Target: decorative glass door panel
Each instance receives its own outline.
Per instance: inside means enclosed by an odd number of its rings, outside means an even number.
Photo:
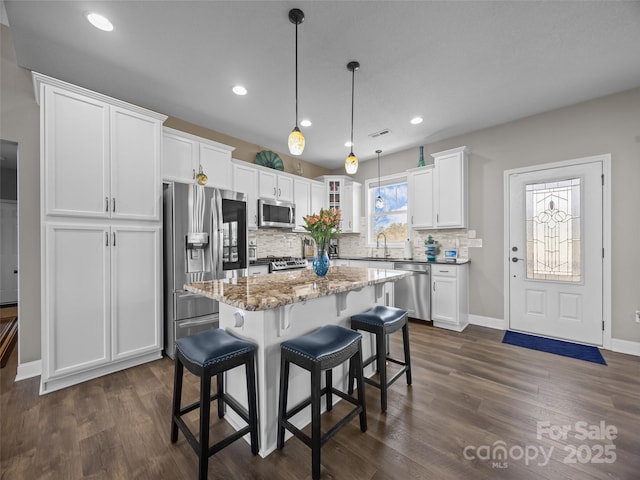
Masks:
[[[530,184],[525,185],[526,209],[526,279],[574,282],[582,282],[581,239],[581,218],[580,213],[581,178],[575,178],[553,182]]]

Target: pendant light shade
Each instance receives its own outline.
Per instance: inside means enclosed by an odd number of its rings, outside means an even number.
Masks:
[[[378,156],[378,194],[375,201],[375,205],[376,209],[380,209],[384,208],[384,200],[381,195],[380,184],[380,154],[383,152],[380,150],[376,150],[376,152]]]
[[[352,61],[347,64],[348,70],[352,72],[352,89],[351,118],[351,150],[348,156],[345,161],[345,169],[347,174],[356,174],[358,167],[358,160],[356,156],[353,152],[353,134],[354,112],[354,93],[355,75],[355,71],[360,68],[360,64],[356,61]]]
[[[295,117],[296,115],[295,126],[288,138],[288,146],[289,150],[292,155],[302,155],[305,145],[305,138],[298,126],[298,25],[304,21],[304,13],[299,9],[290,9],[288,16],[291,23],[295,24],[296,28],[295,33]]]

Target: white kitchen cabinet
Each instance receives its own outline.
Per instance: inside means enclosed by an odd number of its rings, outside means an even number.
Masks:
[[[46,393],[153,359],[160,358],[162,346],[161,305],[161,258],[160,227],[152,225],[145,226],[78,223],[47,223],[45,227],[45,254],[41,392]]]
[[[259,169],[259,188],[260,198],[264,198],[273,199],[281,201],[294,202],[293,194],[294,196],[293,180],[292,176],[285,174],[279,174],[274,171],[270,171],[267,169]]]
[[[43,197],[44,214],[80,217],[156,220],[160,219],[161,184],[160,179],[161,139],[161,124],[167,117],[33,72],[37,100],[41,107],[41,165],[44,192]]]
[[[310,181],[302,178],[296,178],[293,180],[295,211],[295,220],[293,230],[295,232],[307,232],[303,227],[305,224],[304,218],[311,213],[311,185]]]
[[[247,224],[248,228],[253,230],[258,228],[258,206],[257,202],[259,197],[258,176],[258,171],[248,163],[234,159],[232,163],[233,179],[233,190],[244,193],[247,197],[247,207],[248,213]]]
[[[434,227],[439,229],[446,228],[466,228],[468,224],[467,215],[468,205],[467,207],[468,198],[467,191],[468,187],[467,176],[467,147],[460,147],[449,150],[432,154],[434,159],[433,198],[433,209],[435,217]]]
[[[193,182],[201,166],[203,173],[208,176],[207,186],[228,189],[232,189],[232,173],[231,154],[235,148],[207,139],[166,127],[163,128],[163,151],[162,176],[164,180],[186,183]]]
[[[45,393],[161,357],[162,341],[161,307],[162,259],[160,237],[162,123],[167,117],[40,74],[32,73],[41,117],[41,178],[43,187],[41,228],[42,328],[42,359],[41,392]]]
[[[328,201],[328,208],[341,209],[341,229],[343,233],[360,233],[361,201],[361,184],[354,181],[348,176],[328,175],[316,179],[324,182]]]
[[[434,326],[458,331],[462,331],[468,324],[468,264],[457,265],[431,264],[431,315]]]
[[[321,209],[327,209],[327,198],[325,192],[325,187],[324,182],[319,182],[311,179],[311,200],[310,211],[313,215],[319,213]]]
[[[408,170],[409,218],[410,227],[418,229],[423,228],[434,228],[433,199],[433,179],[434,167],[431,165]]]

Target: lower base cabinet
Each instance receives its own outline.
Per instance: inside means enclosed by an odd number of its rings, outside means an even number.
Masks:
[[[41,393],[49,392],[160,357],[162,348],[161,271],[162,260],[160,226],[121,226],[101,224],[68,224],[50,223],[45,226],[44,293]]]
[[[431,264],[431,315],[434,326],[458,331],[462,331],[469,324],[468,313],[468,264],[456,265]]]

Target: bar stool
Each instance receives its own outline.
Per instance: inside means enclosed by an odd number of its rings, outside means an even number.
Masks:
[[[322,445],[359,413],[361,432],[367,431],[366,412],[362,367],[361,334],[337,325],[328,325],[308,334],[281,343],[281,359],[277,446],[281,450],[284,446],[285,427],[312,449],[312,479],[316,480],[320,478],[320,452]],[[310,372],[311,376],[311,397],[287,411],[290,362]],[[332,393],[356,406],[352,411],[336,424],[323,436],[321,432],[321,418],[320,411],[321,397],[326,394],[326,410],[332,410]],[[332,369],[348,360],[350,364],[349,371],[353,373],[357,382],[357,400],[341,391],[334,388],[332,382]],[[288,420],[308,405],[312,405],[311,438],[305,434]],[[321,389],[321,374],[324,370],[326,375],[326,387]]]
[[[387,411],[387,388],[405,372],[408,386],[412,384],[408,324],[408,316],[406,311],[398,308],[386,306],[376,306],[366,311],[351,317],[351,329],[364,331],[374,334],[376,338],[376,354],[363,361],[363,368],[377,360],[377,368],[380,378],[379,382],[365,377],[363,381],[380,389],[381,393],[381,411]],[[388,335],[395,332],[402,328],[404,352],[404,362],[387,356],[386,340]],[[386,360],[403,366],[392,378],[387,380]],[[349,393],[353,392],[353,373],[350,373],[349,384]]]
[[[183,433],[188,442],[197,454],[199,463],[199,480],[206,480],[208,473],[208,458],[248,433],[251,441],[251,451],[254,455],[258,453],[258,433],[256,387],[254,359],[256,347],[251,343],[235,337],[221,329],[215,329],[176,340],[175,366],[171,434],[171,442],[175,443],[178,438],[178,428]],[[217,400],[218,418],[224,418],[224,404],[228,404],[248,425],[209,447],[210,406],[213,400]],[[248,399],[248,411],[224,391],[223,373],[240,365],[245,365]],[[200,401],[181,408],[183,372],[185,366],[191,373],[200,377]],[[181,417],[200,407],[199,442],[189,429]],[[217,393],[211,396],[211,378],[214,374],[217,378]]]

